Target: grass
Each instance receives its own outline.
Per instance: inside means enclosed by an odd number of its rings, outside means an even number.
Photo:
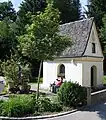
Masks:
[[[106,84],[106,76],[104,76],[103,79],[103,84]]]

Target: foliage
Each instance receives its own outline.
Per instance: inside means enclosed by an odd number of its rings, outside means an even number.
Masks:
[[[8,19],[10,21],[15,22],[17,15],[16,17],[16,12],[14,8],[13,9],[13,5],[11,1],[10,0],[7,2],[0,2],[0,21],[5,20],[3,19]],[[0,26],[0,28],[1,28],[1,27]]]
[[[16,39],[17,31],[17,26],[15,22],[16,20],[17,15],[15,9],[14,10],[13,5],[11,1],[10,0],[7,2],[0,2],[0,51],[2,51],[0,55],[0,60],[2,60],[2,61],[10,58],[11,54],[14,54],[14,51],[18,48],[16,47],[18,43],[17,42],[17,37]]]
[[[39,113],[46,112],[58,112],[62,111],[62,107],[59,103],[59,102],[52,100],[50,98],[42,96],[41,98],[40,96],[38,100],[35,93],[34,95],[33,93],[32,97],[34,101],[35,111],[36,112],[41,112]]]
[[[39,101],[39,112],[49,112],[47,111],[52,112],[58,112],[62,111],[62,106],[58,103],[51,102],[49,98],[40,98]]]
[[[102,20],[103,20],[103,27],[101,27],[100,34],[101,39],[101,43],[104,55],[105,57],[106,55],[106,16],[105,14]]]
[[[95,19],[97,27],[99,27],[99,28],[103,25],[102,20],[102,19],[104,15],[105,13],[106,15],[106,1],[104,0],[89,0],[90,5],[88,5],[88,12],[87,13],[88,17],[95,17]]]
[[[11,96],[8,100],[4,101],[0,101],[0,115],[2,116],[17,117],[21,117],[30,115],[34,115],[32,114],[37,115],[39,113],[41,114],[45,112],[58,112],[62,111],[62,106],[58,103],[52,101],[51,102],[49,98],[44,97],[40,97],[38,101],[36,98],[36,94],[32,94],[34,95],[15,95]]]
[[[27,24],[31,24],[32,23],[30,19],[31,19],[31,15],[37,15],[37,12],[41,11],[45,11],[44,10],[46,6],[46,0],[23,0],[19,7],[19,10],[17,14],[17,20],[16,22],[18,26],[18,32],[19,30],[18,34],[20,35],[24,35],[22,34],[26,33],[26,26]],[[23,54],[21,54],[21,51],[19,55],[22,59],[22,60],[30,63],[31,73],[32,71],[32,77],[36,77],[38,76],[39,68],[39,61],[35,59],[36,60],[32,60],[28,57],[23,56]]]
[[[4,116],[15,117],[20,117],[31,114],[34,112],[34,105],[33,100],[30,96],[22,95],[24,96],[19,96],[12,98],[8,99],[10,100],[5,101],[2,103],[0,103],[1,104],[0,115]]]
[[[28,79],[30,75],[30,71],[28,67],[28,65],[24,66],[20,65],[21,68],[20,71],[19,71],[19,65],[18,61],[12,58],[11,59],[6,61],[2,62],[2,64],[1,64],[4,75],[6,78],[7,82],[15,82],[15,84],[17,84],[19,80],[19,72],[20,72],[21,72],[22,80],[25,81],[23,80],[28,81]]]
[[[23,0],[25,1],[21,1],[23,2],[21,3],[19,8],[18,15],[17,23],[18,25],[20,30],[20,34],[23,34],[25,31],[24,27],[25,29],[25,25],[30,24],[30,17],[31,15],[35,15],[38,11],[43,11],[46,6],[46,0]]]
[[[48,6],[42,14],[42,12],[36,16],[32,16],[32,24],[27,27],[27,34],[25,34],[19,37],[19,42],[20,44],[18,48],[21,50],[23,55],[26,56],[31,59],[44,60],[51,59],[55,56],[53,55],[59,55],[61,51],[62,51],[68,46],[70,46],[70,42],[71,43],[68,38],[61,36],[56,32],[58,32],[59,24],[59,12],[58,10],[53,8],[52,5],[49,4]]]
[[[12,23],[7,20],[2,20],[4,21],[0,21],[0,51],[2,51],[0,55],[0,59],[3,59],[1,60],[9,58],[12,52],[13,54],[15,49],[16,50],[17,41],[16,36],[16,31],[15,33],[16,29],[16,24],[14,23]]]
[[[104,76],[103,77],[103,84],[106,85],[106,75]]]
[[[29,71],[28,65],[24,66],[21,65],[19,68],[19,64],[17,60],[13,59],[13,55],[11,58],[12,59],[2,62],[1,66],[3,74],[4,74],[7,84],[8,83],[10,88],[8,89],[12,89],[10,91],[12,90],[13,92],[19,90],[19,85],[22,85],[22,90],[25,89],[24,91],[27,90],[28,87],[28,91],[30,89],[28,85],[27,84],[27,83],[29,79],[30,73],[30,69]],[[20,67],[20,71],[19,69]]]
[[[2,62],[1,66],[2,68],[3,73],[6,78],[7,83],[10,82],[14,83],[14,85],[17,85],[19,81],[18,78],[18,70],[19,72],[18,63],[13,59],[12,59]]]
[[[60,88],[58,94],[58,99],[60,102],[62,104],[66,106],[72,107],[70,106],[74,107],[78,107],[78,106],[86,104],[86,89],[82,87],[77,83],[73,83],[69,81],[70,82],[64,82]]]
[[[53,0],[54,7],[59,9],[59,10],[61,14],[60,15],[60,20],[63,22],[61,23],[65,23],[78,20],[78,18],[79,20],[81,16],[81,12],[80,1],[78,0]]]

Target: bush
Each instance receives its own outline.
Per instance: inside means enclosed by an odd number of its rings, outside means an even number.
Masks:
[[[39,105],[39,107],[38,111],[41,112],[58,112],[62,111],[62,106],[58,103],[57,102],[55,103],[50,100],[51,99],[44,97],[46,98],[42,97],[39,99],[38,107]]]
[[[32,95],[34,94],[30,95],[10,95],[12,96],[8,99],[10,100],[2,101],[1,99],[0,104],[0,114],[1,116],[16,117],[21,117],[33,115],[39,115],[45,112],[58,112],[62,111],[62,105],[61,107],[60,103],[55,102],[55,103],[48,98],[44,97],[40,97],[37,101],[36,96],[36,94]]]
[[[19,84],[22,85],[23,89],[24,88],[24,83],[27,83],[29,81],[30,73],[31,75],[30,70],[28,65],[18,65],[18,61],[13,59],[12,57],[11,59],[6,61],[2,62],[0,66],[1,66],[2,70],[3,73],[6,79],[7,84],[8,82],[9,87],[9,91],[13,92],[11,93],[17,93],[15,92],[19,91]],[[27,84],[25,87],[28,88],[29,91],[29,87]]]
[[[0,111],[0,115],[4,116],[15,117],[20,117],[28,115],[34,113],[34,103],[32,98],[33,97],[24,95],[22,96],[18,96],[13,98],[13,97],[6,101],[2,102],[1,103],[1,107],[0,105],[1,110]]]
[[[69,81],[70,82],[64,82],[60,88],[58,92],[58,99],[60,103],[66,106],[76,107],[81,106],[85,104],[86,104],[86,88],[82,87],[77,83],[73,83]]]

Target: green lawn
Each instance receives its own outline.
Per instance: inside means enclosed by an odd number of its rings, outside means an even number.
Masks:
[[[104,76],[103,79],[103,83],[106,84],[106,76]]]

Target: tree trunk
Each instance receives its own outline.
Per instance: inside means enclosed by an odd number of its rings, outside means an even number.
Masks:
[[[39,97],[39,85],[41,72],[42,64],[43,62],[41,60],[40,64],[38,77],[38,81],[37,94],[37,100]]]

